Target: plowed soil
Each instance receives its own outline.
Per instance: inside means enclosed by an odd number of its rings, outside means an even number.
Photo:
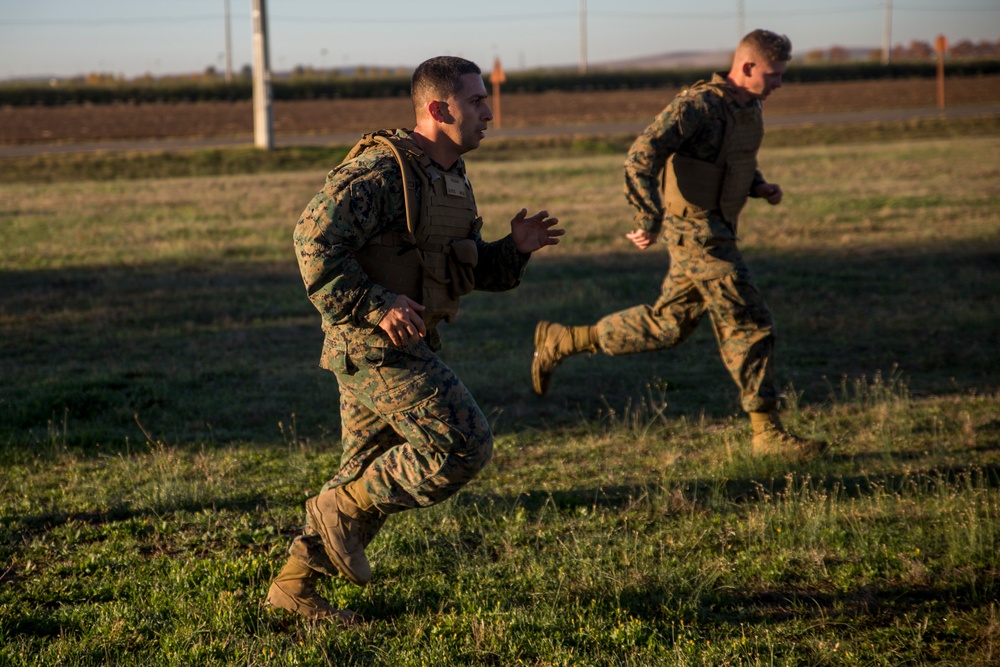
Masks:
[[[0,144],[58,143],[80,141],[247,136],[253,133],[252,102],[206,102],[185,104],[101,105],[54,107],[0,107]],[[601,92],[553,92],[533,94],[501,93],[501,119],[504,127],[514,127],[643,121],[651,120],[679,90],[663,88],[657,89]],[[928,107],[936,106],[936,83],[932,78],[834,83],[792,84],[773,94],[766,104],[767,114],[786,114]],[[409,127],[412,123],[412,108],[407,97],[395,98],[274,102],[273,107],[274,132],[279,136],[362,132],[384,127]],[[946,82],[946,102],[951,107],[1000,102],[1000,75],[954,79]]]

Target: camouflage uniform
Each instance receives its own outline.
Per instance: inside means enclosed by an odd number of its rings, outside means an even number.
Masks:
[[[492,454],[492,435],[482,411],[454,372],[435,355],[441,344],[436,324],[430,326],[427,337],[399,348],[378,325],[397,295],[371,280],[361,268],[355,254],[371,239],[388,230],[405,233],[406,223],[401,168],[388,148],[376,146],[329,172],[325,186],[305,209],[295,228],[294,244],[307,294],[321,315],[325,340],[319,365],[335,373],[339,384],[343,451],[339,472],[323,488],[339,487],[359,478],[381,514],[437,504],[452,495],[482,469]],[[519,284],[529,257],[517,251],[511,236],[486,244],[476,231],[472,234],[480,256],[475,271],[475,289],[495,291],[510,289]],[[450,169],[440,171],[459,176],[468,185],[464,164],[461,159]],[[397,130],[400,136],[410,136],[407,130]]]
[[[697,84],[678,95],[633,144],[625,164],[626,197],[636,210],[637,227],[656,234],[662,230],[671,258],[670,269],[662,285],[660,298],[652,305],[639,305],[602,318],[595,326],[600,350],[612,356],[674,347],[687,338],[708,312],[718,341],[722,359],[741,392],[741,405],[746,412],[767,412],[777,407],[777,394],[773,378],[772,359],[775,336],[771,314],[751,279],[749,270],[737,246],[737,222],[734,215],[728,220],[720,210],[697,211],[693,214],[673,215],[666,211],[661,193],[661,174],[668,159],[673,153],[706,162],[715,162],[723,146],[728,115],[723,105],[740,105],[731,97],[717,94],[725,80],[722,74],[713,75],[712,86]],[[764,181],[758,170],[754,175],[749,192]]]

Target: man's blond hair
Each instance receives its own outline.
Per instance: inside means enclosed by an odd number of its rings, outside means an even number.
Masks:
[[[789,38],[771,31],[758,29],[749,33],[740,41],[738,50],[747,49],[770,63],[787,62],[791,60],[791,54],[792,46]]]

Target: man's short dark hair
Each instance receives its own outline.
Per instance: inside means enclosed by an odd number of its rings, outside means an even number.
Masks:
[[[417,114],[427,101],[434,99],[445,99],[457,93],[461,88],[461,77],[468,74],[474,74],[481,75],[481,69],[473,62],[456,56],[439,56],[427,60],[420,64],[414,72],[411,84],[411,97]]]
[[[788,62],[791,58],[792,45],[788,37],[768,30],[758,29],[748,34],[741,40],[740,45],[749,47],[756,53],[771,63]]]

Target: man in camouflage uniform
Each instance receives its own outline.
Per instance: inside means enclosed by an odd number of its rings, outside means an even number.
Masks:
[[[437,324],[456,315],[459,296],[472,288],[496,291],[517,287],[532,252],[558,242],[557,222],[544,211],[528,218],[523,208],[511,221],[511,234],[495,242],[485,243],[478,232],[481,225],[461,155],[479,146],[492,115],[480,70],[473,62],[453,57],[436,57],[421,64],[413,74],[412,91],[416,120],[414,130],[381,131],[365,137],[342,164],[329,173],[326,184],[305,209],[295,228],[294,244],[307,294],[321,315],[325,339],[320,365],[336,374],[340,392],[343,451],[339,471],[317,495],[306,501],[306,529],[290,546],[290,558],[268,590],[267,604],[314,619],[355,620],[353,612],[333,609],[314,589],[320,575],[342,576],[359,585],[366,585],[373,575],[364,550],[390,514],[442,502],[468,483],[492,457],[492,437],[486,418],[462,382],[436,354],[440,346]]]
[[[761,104],[780,84],[792,52],[789,38],[759,29],[746,36],[737,47],[731,69],[681,92],[633,144],[625,163],[626,197],[635,209],[637,228],[626,236],[641,250],[653,245],[662,231],[669,248],[671,263],[658,300],[652,306],[641,305],[606,316],[592,326],[568,327],[542,320],[536,328],[532,376],[534,392],[545,395],[556,367],[567,356],[583,352],[617,355],[671,348],[686,340],[707,313],[711,319],[725,365],[741,391],[742,408],[750,414],[753,431],[752,449],[755,454],[779,454],[805,458],[822,452],[826,444],[792,436],[782,426],[777,413],[779,397],[773,377],[772,363],[775,334],[771,316],[736,245],[738,215],[748,197],[762,198],[773,206],[782,200],[781,186],[766,181],[757,169],[756,156],[763,134]]]

